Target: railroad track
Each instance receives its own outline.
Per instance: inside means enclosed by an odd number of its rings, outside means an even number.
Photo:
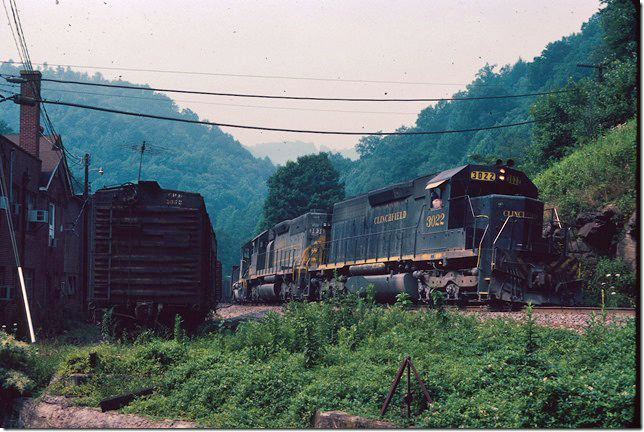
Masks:
[[[543,315],[550,314],[589,314],[593,313],[598,316],[602,314],[602,307],[573,307],[551,306],[533,306],[532,310],[534,314],[539,314]],[[465,307],[447,306],[446,309],[452,311],[479,312],[483,313],[492,312],[521,313],[525,311],[526,307],[517,310],[509,311],[490,311],[486,305],[470,305]],[[636,308],[604,308],[605,313],[610,316],[627,316],[636,317]],[[424,309],[429,307],[426,305],[414,305],[412,309]]]

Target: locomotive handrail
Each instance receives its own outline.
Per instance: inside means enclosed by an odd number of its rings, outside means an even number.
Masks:
[[[472,245],[476,245],[477,221],[478,218],[483,218],[487,219],[487,223],[483,234],[479,242],[477,264],[477,268],[480,260],[480,251],[483,239],[484,238],[489,226],[489,216],[485,214],[480,214],[478,215],[474,212],[472,203],[471,202],[471,198],[469,194],[468,194],[463,197],[467,199],[469,207],[471,211],[472,216],[474,219],[473,236],[472,241]]]
[[[488,219],[488,224],[487,224],[483,234],[479,243],[479,245],[477,253],[477,266],[475,267],[479,268],[480,262],[481,251],[483,240],[484,239],[489,227],[489,217]]]
[[[414,258],[416,255],[417,245],[418,233],[418,229],[420,226],[420,221],[421,221],[424,214],[424,211],[426,207],[426,203],[423,203],[421,209],[415,229],[414,244],[413,250],[414,254]]]
[[[493,251],[490,268],[493,270],[495,265],[496,252],[497,248],[496,247],[496,243],[498,240],[501,234],[504,230],[507,224],[510,219],[518,219],[518,217],[517,216],[509,215],[511,216],[507,216],[493,243],[492,246]]]

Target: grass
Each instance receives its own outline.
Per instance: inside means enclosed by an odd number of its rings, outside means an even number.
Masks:
[[[99,359],[94,378],[84,386],[70,387],[59,381],[49,391],[74,397],[76,403],[96,406],[102,398],[149,386],[156,388],[152,395],[140,397],[121,411],[154,417],[192,420],[203,426],[226,428],[308,428],[314,410],[339,410],[376,419],[392,380],[402,360],[410,355],[435,403],[420,413],[418,385],[413,383],[414,401],[412,425],[428,428],[626,427],[635,423],[636,345],[634,319],[623,326],[606,327],[600,322],[590,323],[584,334],[495,320],[483,323],[461,315],[431,311],[409,313],[401,306],[382,308],[354,298],[324,303],[290,304],[282,318],[270,313],[263,321],[243,323],[235,334],[214,331],[189,338],[162,339],[145,332],[133,342],[104,343],[85,347],[70,347],[55,369],[61,375],[92,370],[87,360],[89,352],[97,352]],[[403,395],[399,389],[384,419],[400,425],[408,424],[400,409]]]

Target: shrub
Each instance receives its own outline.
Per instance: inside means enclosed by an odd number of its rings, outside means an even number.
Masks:
[[[28,344],[16,340],[13,336],[0,331],[0,425],[3,424],[3,418],[9,411],[11,402],[18,397],[30,394],[36,384],[31,376],[30,371],[34,363],[33,353],[32,349]]]
[[[415,400],[409,425],[426,428],[628,427],[635,420],[636,342],[634,319],[623,326],[606,326],[600,321],[590,324],[585,334],[539,327],[530,319],[524,325],[498,319],[482,323],[473,318],[434,310],[410,312],[398,307],[371,307],[357,298],[333,299],[329,303],[289,304],[283,316],[269,315],[263,321],[243,323],[236,334],[212,334],[181,343],[153,338],[132,344],[102,345],[91,348],[98,351],[101,359],[97,378],[84,388],[60,389],[63,394],[77,393],[80,402],[92,405],[102,396],[145,385],[155,385],[154,394],[134,400],[124,411],[159,417],[189,418],[208,428],[307,428],[315,410],[343,410],[355,415],[377,418],[389,386],[403,359],[410,355],[435,404],[420,412],[420,387],[413,381],[412,388]],[[404,388],[397,389],[385,418],[401,426],[409,424],[400,410]],[[67,364],[83,369],[84,348],[68,358]],[[132,378],[126,383],[108,377],[127,373]]]
[[[612,129],[595,141],[580,148],[538,175],[534,179],[543,200],[559,209],[560,218],[571,224],[579,212],[593,210],[612,202],[616,204],[624,214],[630,214],[636,207],[637,139],[637,121],[633,119]]]
[[[636,278],[626,263],[619,259],[601,258],[597,261],[585,260],[582,264],[583,274],[583,278],[586,282],[585,288],[583,294],[583,300],[584,304],[594,306],[602,306],[602,289],[604,292],[604,306],[609,307],[635,307],[638,293]]]

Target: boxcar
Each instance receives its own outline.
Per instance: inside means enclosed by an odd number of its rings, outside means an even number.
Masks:
[[[90,230],[89,309],[94,315],[111,307],[114,314],[149,324],[159,321],[170,323],[175,314],[180,314],[187,323],[194,324],[201,322],[210,308],[215,306],[221,294],[221,266],[217,259],[217,247],[216,238],[201,194],[163,189],[154,180],[101,189],[95,193],[91,207]]]

